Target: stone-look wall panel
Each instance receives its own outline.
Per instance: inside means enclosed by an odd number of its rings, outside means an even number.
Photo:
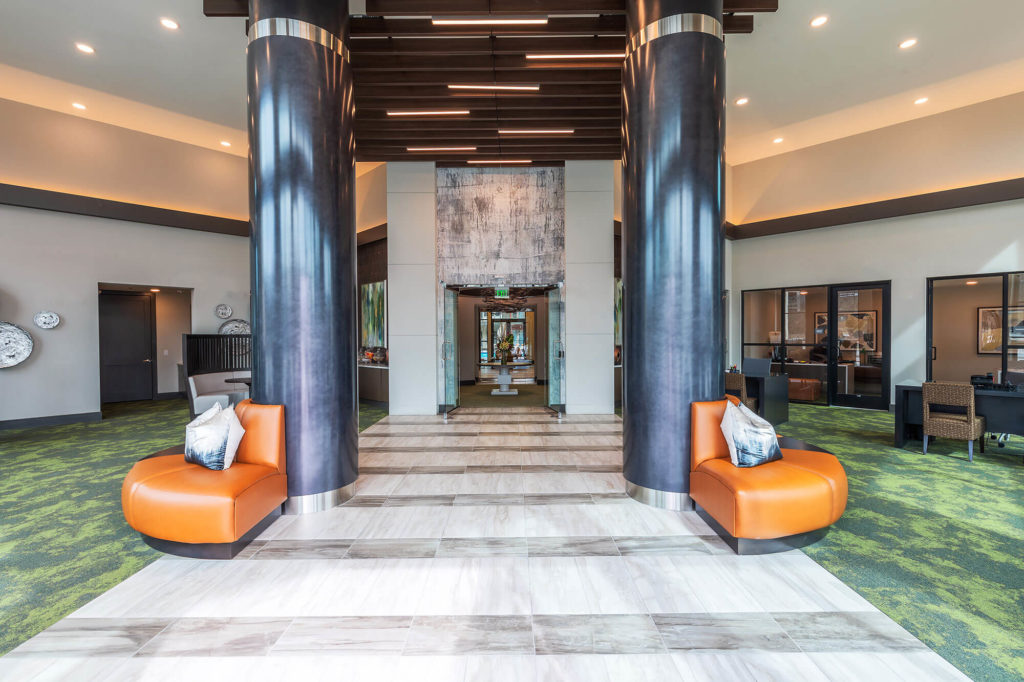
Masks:
[[[437,247],[439,275],[444,282],[457,284],[550,284],[565,280],[565,170],[558,166],[523,169],[467,168],[438,168],[437,173]]]

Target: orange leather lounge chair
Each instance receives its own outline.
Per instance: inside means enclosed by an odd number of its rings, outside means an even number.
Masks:
[[[787,438],[780,438],[783,459],[750,468],[735,467],[731,462],[727,443],[720,427],[726,404],[726,400],[692,403],[692,426],[690,495],[702,517],[738,554],[753,554],[783,551],[811,543],[823,536],[829,526],[841,517],[847,504],[847,478],[844,470],[835,456],[806,443]]]
[[[122,485],[122,508],[128,524],[140,533],[148,545],[168,553],[199,558],[232,558],[281,514],[281,506],[287,497],[287,479],[285,465],[284,407],[279,405],[259,405],[244,399],[235,408],[245,433],[239,445],[234,462],[226,471],[215,471],[184,461],[184,454],[158,455],[142,459],[133,466]]]

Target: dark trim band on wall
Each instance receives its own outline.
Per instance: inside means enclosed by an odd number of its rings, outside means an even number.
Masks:
[[[101,412],[71,414],[29,418],[0,421],[0,431],[4,430],[55,426],[80,423],[101,421],[102,417]]]
[[[911,215],[1020,199],[1024,198],[1024,178],[1007,180],[893,199],[737,225],[726,224],[727,237],[731,239],[746,239]]]
[[[387,238],[387,224],[386,222],[367,229],[357,231],[356,235],[357,241],[357,245],[362,245],[377,241],[382,240]]]
[[[0,183],[0,204],[119,220],[238,236],[248,237],[250,233],[249,221],[155,207],[22,186]]]

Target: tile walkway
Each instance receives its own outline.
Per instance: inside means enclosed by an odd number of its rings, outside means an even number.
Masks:
[[[162,558],[0,659],[0,679],[39,680],[335,680],[444,682],[490,680],[527,681],[855,680],[962,680],[966,677],[800,551],[737,558],[695,514],[653,510],[626,497],[621,472],[621,422],[615,416],[570,416],[560,423],[540,407],[506,410],[464,408],[445,424],[437,417],[389,417],[363,433],[356,496],[344,505],[319,514],[281,518],[232,562]]]

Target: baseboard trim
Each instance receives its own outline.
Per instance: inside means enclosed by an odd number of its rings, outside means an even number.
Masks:
[[[101,421],[102,417],[101,412],[90,412],[88,413],[71,414],[0,421],[0,430],[4,430],[41,427],[66,425],[71,424]]]
[[[180,391],[176,392],[169,392],[157,393],[154,399],[160,400],[184,399],[187,397],[185,392]]]

